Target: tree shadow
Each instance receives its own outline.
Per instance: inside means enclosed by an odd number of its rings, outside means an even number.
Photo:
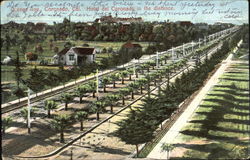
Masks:
[[[29,149],[36,145],[47,146],[54,146],[56,141],[51,140],[50,137],[51,137],[57,134],[58,133],[53,130],[46,124],[34,122],[32,124],[31,133],[30,135],[26,134],[17,134],[9,133],[5,138],[10,140],[7,144],[3,146],[3,156],[9,156],[18,155]],[[9,139],[12,138],[12,140]]]
[[[225,73],[234,74],[245,74],[247,72],[237,71],[230,71]]]
[[[233,85],[214,85],[214,89],[212,90],[217,91],[216,87],[217,88],[224,88],[233,89],[235,88],[231,86]],[[248,91],[250,90],[246,89],[237,88],[238,91]]]
[[[103,152],[111,154],[125,155],[129,155],[132,153],[124,151],[120,149],[116,149],[104,146],[95,146],[94,150],[92,151],[97,152]]]
[[[229,78],[219,78],[219,79],[228,81],[232,81],[245,82],[249,82],[249,79],[243,79]]]
[[[219,94],[208,94],[206,95],[217,96],[226,97],[225,94],[221,93]],[[249,97],[249,94],[239,93],[238,92],[237,96],[244,97]],[[227,93],[232,93],[230,91],[226,90],[213,90],[216,91]]]

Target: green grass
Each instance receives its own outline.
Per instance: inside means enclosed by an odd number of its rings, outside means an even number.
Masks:
[[[188,149],[182,158],[205,159],[240,159],[248,157],[249,141],[249,116],[250,112],[249,105],[249,77],[248,64],[241,64],[237,64],[230,66],[230,72],[224,73],[218,84],[214,86],[213,90],[208,93],[203,102],[195,113],[191,120],[182,130],[180,135],[176,138]],[[186,142],[198,141],[206,140],[210,143],[186,145]]]
[[[234,59],[237,60],[247,60],[249,56],[249,55],[250,54],[246,54],[250,52],[248,52],[249,49],[244,48],[240,48],[234,55]],[[243,55],[248,55],[248,56],[245,56],[242,58]]]
[[[1,82],[8,81],[15,81],[15,76],[13,71],[15,67],[14,66],[10,66],[2,65],[1,68]],[[23,75],[22,77],[23,79],[27,79],[29,76],[30,70],[34,68],[36,66],[28,65],[24,66],[26,67],[22,67],[23,72],[22,70]],[[37,66],[38,69],[42,69],[45,72],[50,72],[48,71],[56,72],[58,69],[58,67],[52,66],[48,67],[44,66]]]

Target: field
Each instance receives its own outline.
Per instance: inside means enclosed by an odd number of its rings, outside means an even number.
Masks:
[[[244,63],[236,63],[238,64],[231,65],[221,78],[219,84],[215,85],[211,91],[207,95],[192,118],[182,130],[175,140],[175,148],[170,155],[174,159],[186,158],[191,159],[238,159],[245,158],[248,156],[249,148],[249,115],[250,111],[249,106],[249,71],[248,64]]]

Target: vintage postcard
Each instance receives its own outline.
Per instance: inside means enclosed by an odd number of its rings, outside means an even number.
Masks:
[[[140,158],[147,160],[163,159],[249,159],[250,152],[249,143],[250,122],[249,93],[249,1],[245,0],[69,0],[6,0],[1,2],[1,124],[2,160],[42,159],[51,160],[116,160],[120,159],[129,160]]]

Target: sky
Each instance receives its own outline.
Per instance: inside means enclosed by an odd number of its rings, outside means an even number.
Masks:
[[[65,17],[69,18],[70,17],[71,21],[80,22],[90,22],[102,16],[111,14],[112,16],[125,17],[142,17],[144,21],[191,21],[195,23],[203,22],[211,24],[217,22],[221,22],[238,24],[247,23],[249,22],[248,15],[249,9],[247,0],[195,0],[197,1],[189,0],[181,0],[177,1],[173,0],[153,0],[149,1],[145,0],[83,0],[79,1],[75,0],[63,0],[59,1],[55,0],[45,1],[28,0],[24,1],[17,0],[5,1],[1,2],[1,24],[13,21],[20,23],[35,22],[33,23],[41,22],[45,22],[49,24],[53,24],[53,22],[62,22]]]

